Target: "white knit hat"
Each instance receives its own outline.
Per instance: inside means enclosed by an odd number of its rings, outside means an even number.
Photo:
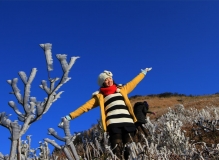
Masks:
[[[103,70],[105,71],[101,73],[98,77],[98,85],[101,87],[103,84],[106,78],[111,77],[113,76],[112,72],[105,70]]]

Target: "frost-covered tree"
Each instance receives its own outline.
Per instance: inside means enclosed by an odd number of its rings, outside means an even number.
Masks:
[[[35,97],[30,96],[31,89],[31,85],[36,75],[37,69],[33,68],[29,76],[23,71],[18,72],[19,75],[24,85],[24,92],[25,93],[21,94],[17,84],[18,84],[18,77],[11,80],[7,80],[8,84],[11,86],[12,90],[11,94],[14,94],[17,100],[19,105],[23,108],[23,112],[19,109],[14,101],[9,101],[8,104],[14,111],[18,115],[18,120],[11,121],[9,118],[9,115],[4,112],[0,112],[0,125],[8,129],[11,135],[9,139],[11,140],[11,147],[10,151],[9,160],[17,159],[21,160],[21,138],[27,131],[31,124],[42,118],[43,114],[44,114],[48,111],[54,101],[55,102],[64,91],[59,91],[62,85],[71,79],[68,75],[70,70],[78,57],[71,57],[70,62],[67,62],[67,55],[63,54],[57,54],[56,56],[60,63],[62,68],[63,73],[61,78],[55,77],[57,78],[51,78],[50,73],[53,69],[53,62],[51,49],[53,44],[47,43],[45,44],[40,44],[40,46],[44,51],[46,59],[48,76],[48,80],[49,86],[46,80],[42,80],[40,87],[42,90],[46,92],[47,96],[43,100],[39,100]],[[4,158],[4,159],[8,159],[6,155],[5,158],[1,153],[0,156]]]
[[[70,132],[70,128],[69,124],[70,122],[64,118],[62,120],[63,123],[58,126],[63,129],[65,134],[65,137],[60,137],[57,133],[53,128],[49,128],[49,134],[53,136],[59,140],[65,142],[65,145],[62,146],[58,145],[55,141],[48,138],[45,138],[44,140],[49,143],[53,145],[55,148],[59,149],[63,149],[66,156],[69,160],[79,160],[79,156],[75,148],[75,146],[73,142],[75,139],[77,135],[76,134],[72,135]],[[70,148],[70,150],[67,149]]]

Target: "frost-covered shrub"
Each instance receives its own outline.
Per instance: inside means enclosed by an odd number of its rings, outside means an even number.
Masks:
[[[176,105],[174,109],[169,108],[168,112],[161,117],[155,121],[151,121],[147,116],[147,123],[143,124],[145,128],[148,129],[149,133],[148,138],[141,134],[142,138],[141,142],[133,142],[124,145],[130,149],[130,160],[151,159],[211,159],[218,157],[219,153],[219,144],[213,144],[210,146],[203,142],[196,142],[189,138],[185,136],[186,131],[182,130],[182,126],[190,124],[191,125],[201,127],[206,132],[210,131],[218,130],[218,109],[215,107],[207,107],[204,109],[199,111],[196,109],[185,109],[183,105]],[[83,155],[80,156],[84,159],[105,159],[118,159],[113,153],[108,140],[109,138],[107,134],[96,128],[94,132],[97,136],[86,137],[81,135],[82,143],[75,145],[77,151],[83,150]],[[94,143],[98,136],[99,139],[97,145]],[[197,128],[193,128],[194,132],[195,132]]]

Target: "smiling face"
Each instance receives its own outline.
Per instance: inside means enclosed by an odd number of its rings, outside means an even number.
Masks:
[[[104,86],[109,87],[113,85],[113,81],[112,77],[107,77],[109,78],[106,78],[104,82]]]

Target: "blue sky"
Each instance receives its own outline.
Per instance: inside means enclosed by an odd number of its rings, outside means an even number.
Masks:
[[[43,79],[47,80],[46,62],[44,56],[43,50],[38,45],[42,43],[52,43],[53,47],[52,50],[54,62],[54,71],[50,72],[52,77],[60,77],[62,73],[59,63],[55,56],[57,54],[67,54],[69,59],[73,56],[80,56],[81,58],[77,60],[70,73],[71,80],[61,88],[64,92],[59,100],[54,103],[48,112],[44,115],[42,119],[32,125],[26,133],[32,135],[32,148],[38,148],[38,142],[43,140],[43,138],[55,139],[47,134],[47,128],[53,128],[61,135],[63,135],[62,129],[56,128],[62,117],[66,115],[86,102],[90,98],[92,93],[98,90],[97,79],[98,75],[104,70],[111,70],[114,76],[114,80],[118,83],[126,83],[139,73],[141,69],[148,67],[153,67],[152,71],[145,78],[129,96],[138,95],[157,94],[165,92],[174,92],[197,95],[213,94],[219,92],[218,85],[219,80],[218,71],[219,67],[218,63],[219,55],[219,1],[98,1],[4,1],[0,0],[0,43],[1,53],[0,64],[1,68],[0,75],[0,95],[1,99],[0,104],[0,112],[6,112],[12,114],[11,119],[14,120],[17,118],[14,112],[8,105],[8,101],[12,100],[16,101],[15,97],[9,93],[11,89],[6,80],[18,77],[18,71],[24,71],[29,75],[32,68],[37,68],[37,75],[32,84],[31,96],[35,96],[38,100],[43,100],[46,95],[38,86]],[[95,124],[100,117],[99,109],[97,108],[71,121],[71,132],[87,130],[93,124]],[[0,127],[1,136],[0,143],[0,151],[4,154],[9,154],[10,146],[9,131],[3,127]],[[23,85],[19,78],[19,86],[22,93]],[[58,140],[57,143],[62,144]]]

